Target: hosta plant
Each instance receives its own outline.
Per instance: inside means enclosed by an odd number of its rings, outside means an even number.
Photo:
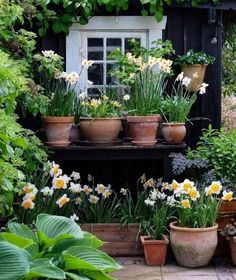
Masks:
[[[25,225],[13,222],[8,223],[8,231],[0,233],[0,256],[1,260],[0,267],[0,279],[5,280],[21,280],[40,279],[44,278],[49,279],[62,279],[85,280],[93,279],[98,280],[115,279],[107,274],[110,272],[119,269],[120,265],[116,263],[113,259],[106,254],[97,249],[104,243],[92,235],[82,231],[78,225],[68,218],[60,216],[56,216],[44,214],[40,214],[37,218],[34,231]]]

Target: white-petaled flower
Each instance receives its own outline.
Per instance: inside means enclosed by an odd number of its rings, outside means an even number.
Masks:
[[[72,72],[68,74],[67,73],[65,80],[71,84],[76,84],[74,83],[78,82],[79,78],[79,76],[77,72]]]
[[[184,182],[180,184],[180,188],[182,192],[182,193],[186,194],[190,194],[188,193],[193,189],[194,185],[194,182],[189,180],[190,179],[186,179],[183,181]]]
[[[148,59],[148,64],[150,68],[151,66],[151,68],[157,64],[158,64],[159,60],[158,58],[151,56],[149,56]]]
[[[197,79],[199,76],[197,72],[196,72],[191,76],[195,79]]]
[[[87,80],[87,84],[89,85],[93,85],[93,82],[89,80]]]
[[[121,194],[125,196],[127,194],[128,190],[129,189],[123,188],[121,188],[120,191]]]
[[[127,94],[123,96],[123,100],[127,101],[130,100],[130,95]]]
[[[56,205],[57,203],[59,207],[62,208],[64,205],[70,201],[70,198],[67,197],[67,194],[64,194],[63,196],[56,201]]]
[[[222,186],[220,182],[221,181],[213,181],[209,187],[211,192],[213,193],[211,194],[220,194],[221,190],[222,190]]]
[[[155,203],[155,201],[151,200],[149,199],[151,198],[147,198],[144,202],[145,202],[145,204],[149,206],[153,206]]]
[[[51,57],[56,53],[52,50],[44,50],[46,51],[42,51],[42,53],[44,57],[48,57],[49,59]]]
[[[26,193],[24,197],[23,196],[23,200],[28,200],[29,199],[33,201],[35,200],[36,196],[34,193],[30,192],[31,193]]]
[[[203,83],[202,84],[199,90],[199,94],[204,94],[206,91],[206,87],[210,86],[208,85],[210,84]]]
[[[62,168],[61,170],[59,164],[55,164],[55,162],[54,162],[51,164],[51,168],[49,173],[51,177],[57,177],[61,175],[62,173]]]
[[[153,189],[150,193],[150,195],[149,195],[151,200],[156,200],[158,196],[158,190],[157,189]]]
[[[184,77],[182,81],[182,85],[186,87],[188,87],[190,84],[192,80],[192,79],[188,77]]]
[[[176,200],[173,195],[172,196],[168,196],[167,199],[167,204],[172,207],[173,206],[175,206],[177,201]]]
[[[175,180],[172,180],[172,183],[170,185],[172,190],[174,191],[179,187],[179,183]]]
[[[54,78],[56,79],[60,79],[62,74],[62,72],[58,71],[57,70],[54,74]]]
[[[79,95],[79,99],[82,101],[88,98],[88,95],[86,91],[85,92],[81,92]]]
[[[81,197],[77,197],[75,200],[75,204],[76,204],[80,205],[82,202],[82,201]]]
[[[46,187],[40,190],[40,191],[43,195],[44,196],[52,196],[54,191],[54,189],[52,188]]]
[[[52,187],[55,189],[66,189],[67,187],[68,182],[64,176],[60,176],[58,177],[54,177],[52,183]]]
[[[152,178],[148,180],[143,184],[143,186],[145,189],[149,187],[154,187],[156,183],[156,181]]]
[[[162,72],[166,73],[170,73],[171,71],[171,66],[173,62],[174,61],[169,60],[169,59],[160,58],[157,60],[159,68]]]
[[[78,184],[76,184],[72,182],[70,184],[69,190],[73,193],[80,193],[82,190],[81,186],[78,182]]]
[[[99,197],[98,197],[94,195],[90,195],[88,201],[89,199],[89,202],[93,204],[97,204],[98,200],[99,202]]]
[[[79,220],[79,218],[74,212],[74,214],[70,216],[70,219],[74,222]]]
[[[226,192],[228,191],[223,191],[223,193],[222,200],[227,201],[231,201],[233,197],[233,192],[232,191]]]
[[[102,194],[103,197],[105,198],[109,198],[109,197],[112,193],[112,191],[108,188],[106,188]]]
[[[197,191],[196,187],[193,187],[188,194],[189,194],[189,198],[190,197],[192,201],[196,201],[198,197],[199,198],[200,197],[200,193]]]
[[[26,195],[26,193],[33,193],[35,196],[38,192],[38,189],[36,188],[34,184],[28,183],[23,187],[23,191]]]
[[[97,188],[96,186],[95,190],[98,194],[102,194],[105,190],[106,189],[104,185],[102,184],[97,184]]]
[[[205,195],[208,196],[212,196],[213,192],[212,194],[212,191],[210,187],[206,187],[204,193],[205,191]]]
[[[67,73],[63,71],[61,74],[60,78],[65,79],[67,79],[67,75],[69,75]]]
[[[81,177],[79,172],[76,172],[74,170],[70,176],[72,178],[76,181],[80,179]]]
[[[176,77],[176,81],[182,81],[184,77],[184,72],[182,72]]]
[[[83,192],[88,195],[89,194],[93,191],[88,185],[84,185],[82,189]]]
[[[157,198],[161,200],[165,200],[165,199],[167,195],[163,192],[158,192],[157,194]]]
[[[84,59],[82,62],[82,68],[83,66],[86,70],[87,69],[95,62],[91,60]]]
[[[35,203],[30,199],[27,199],[23,200],[23,201],[21,205],[24,209],[33,209],[35,205]]]

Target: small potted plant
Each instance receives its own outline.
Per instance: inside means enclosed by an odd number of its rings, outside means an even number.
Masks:
[[[200,87],[204,80],[205,74],[206,69],[209,64],[213,64],[215,58],[201,51],[200,52],[196,52],[192,49],[190,49],[187,53],[181,56],[179,55],[176,62],[181,66],[181,69],[185,76],[189,78],[194,79],[189,87],[190,92],[191,91],[195,91],[199,90]]]
[[[160,266],[165,264],[166,255],[167,251],[167,247],[169,243],[169,239],[167,235],[167,229],[170,219],[172,215],[171,212],[173,212],[170,205],[167,200],[167,195],[164,190],[163,186],[155,183],[152,187],[148,197],[145,201],[145,204],[151,208],[151,215],[148,220],[141,222],[142,231],[145,235],[140,237],[144,250],[145,258],[147,265],[156,265]]]
[[[217,231],[218,226],[216,223],[217,214],[222,200],[232,200],[232,192],[228,192],[224,191],[222,197],[222,184],[218,181],[211,182],[211,185],[201,190],[198,190],[194,183],[186,178],[182,183],[178,183],[175,181],[173,185],[174,189],[174,197],[176,201],[177,219],[176,221],[170,224],[170,242],[176,259],[179,265],[186,267],[199,267],[206,266],[211,259],[215,251],[218,242]],[[221,199],[218,198],[221,194]]]
[[[182,142],[186,134],[186,130],[185,123],[190,112],[192,106],[195,102],[197,98],[197,91],[199,94],[203,94],[206,92],[206,88],[209,84],[202,83],[200,88],[194,92],[190,92],[191,84],[193,81],[191,78],[185,77],[183,72],[178,75],[172,87],[172,91],[166,95],[163,101],[163,106],[162,108],[164,121],[162,125],[162,134],[166,141],[171,144],[178,144]]]
[[[102,93],[99,98],[91,98],[87,97],[81,102],[80,117],[80,129],[83,136],[93,144],[108,144],[118,140],[118,135],[121,129],[121,124],[122,104],[115,99],[107,95]]]
[[[228,240],[230,249],[231,259],[233,265],[236,265],[236,223],[234,219],[232,219],[232,223],[231,224],[227,224],[224,229],[220,232],[222,236],[223,236]]]

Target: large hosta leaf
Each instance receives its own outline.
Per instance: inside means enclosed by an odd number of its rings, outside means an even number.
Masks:
[[[90,270],[100,270],[106,272],[114,271],[121,268],[121,266],[105,253],[96,249],[89,247],[83,246],[79,246],[81,247],[74,246],[63,252],[62,257],[66,270],[71,270],[76,269],[81,270],[85,269]]]
[[[83,237],[83,233],[80,227],[74,222],[70,219],[62,216],[57,216],[45,214],[39,214],[36,221],[36,226],[38,230],[40,241],[48,245],[48,246],[52,245],[57,241],[61,239],[70,238],[74,237],[77,238],[81,238]]]
[[[0,240],[4,240],[21,248],[26,248],[30,246],[33,242],[32,240],[28,239],[25,238],[17,235],[18,234],[4,232],[2,233],[0,233]]]
[[[32,230],[29,229],[26,225],[13,222],[9,222],[8,225],[9,232],[13,233],[19,236],[33,241],[33,244],[26,248],[26,250],[33,256],[31,257],[36,257],[38,253],[38,239],[36,235],[37,234],[34,234]]]
[[[22,278],[29,272],[30,268],[30,256],[28,252],[16,246],[5,241],[0,241],[0,279],[3,280],[16,280]]]
[[[74,273],[66,272],[66,275],[70,278],[68,279],[77,280],[90,280],[92,279],[85,276],[79,275]]]

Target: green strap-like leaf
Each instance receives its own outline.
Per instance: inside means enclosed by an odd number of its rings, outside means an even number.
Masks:
[[[69,279],[76,280],[90,280],[93,278],[89,278],[85,276],[76,274],[74,273],[66,272],[66,276],[69,276]]]
[[[16,280],[25,277],[25,275],[29,272],[30,268],[30,256],[28,252],[8,242],[4,241],[0,241],[0,279],[3,280]]]
[[[24,249],[30,246],[33,242],[32,240],[28,239],[25,238],[17,235],[18,234],[4,232],[2,233],[0,233],[0,240],[4,240],[21,248],[25,248]]]

